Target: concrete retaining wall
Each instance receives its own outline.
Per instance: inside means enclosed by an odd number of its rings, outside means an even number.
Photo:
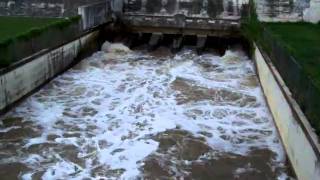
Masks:
[[[260,81],[268,103],[273,116],[287,154],[293,169],[298,179],[305,180],[315,180],[320,179],[320,150],[317,136],[313,131],[308,121],[300,109],[296,102],[291,96],[290,92],[284,83],[281,77],[266,55],[265,55],[256,47],[254,57]]]
[[[30,57],[19,62],[19,64],[14,64],[8,67],[9,68],[0,69],[0,112],[2,111],[45,83],[53,77],[67,69],[74,62],[80,51],[84,47],[91,42],[95,41],[98,35],[98,31],[93,31],[82,37],[64,45],[56,49],[50,51],[40,55],[34,55],[37,57]],[[23,62],[27,60],[27,63]]]

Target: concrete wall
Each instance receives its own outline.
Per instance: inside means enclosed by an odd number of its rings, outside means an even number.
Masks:
[[[277,127],[287,154],[297,178],[303,180],[316,180],[320,179],[320,148],[318,138],[313,131],[308,121],[293,98],[291,96],[290,92],[284,83],[278,72],[267,57],[262,54],[260,50],[256,47],[254,56],[260,81],[275,122]]]
[[[100,2],[82,6],[78,7],[78,14],[81,15],[82,19],[82,23],[83,27],[81,27],[85,30],[96,26],[107,22],[111,20],[110,4],[106,0]]]
[[[98,35],[97,31],[88,34],[80,38],[62,46],[58,48],[31,59],[26,59],[19,62],[20,65],[13,65],[10,67],[4,69],[0,69],[0,112],[6,108],[19,100],[55,76],[68,68],[72,64],[82,48],[86,46],[89,43],[95,40]],[[29,61],[26,63],[22,62],[24,61]]]

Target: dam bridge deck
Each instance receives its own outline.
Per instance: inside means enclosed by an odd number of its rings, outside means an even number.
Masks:
[[[146,33],[160,32],[164,34],[171,34],[194,35],[202,35],[222,37],[223,36],[239,36],[240,32],[241,22],[241,18],[238,16],[234,16],[227,18],[195,17],[197,16],[186,16],[182,14],[171,15],[155,15],[145,14],[125,13],[122,18],[123,23],[129,27],[132,31]]]

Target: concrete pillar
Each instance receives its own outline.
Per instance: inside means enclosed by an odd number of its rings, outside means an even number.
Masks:
[[[114,12],[118,13],[122,13],[123,11],[124,4],[124,0],[111,0],[111,10]]]
[[[181,48],[182,46],[183,38],[185,37],[181,36],[179,36],[175,38],[174,37],[171,51],[174,53],[178,52]]]
[[[175,6],[175,13],[173,14],[179,14],[180,5],[179,2],[180,4],[179,0],[177,0]]]
[[[160,13],[164,14],[168,13],[167,12],[165,8],[165,6],[168,4],[168,0],[163,0],[161,1],[162,7]]]
[[[208,0],[203,0],[202,7],[201,11],[200,12],[201,16],[206,17],[208,16],[208,10],[207,12],[208,6]]]
[[[80,7],[78,7],[78,15],[80,15],[82,19],[82,22],[81,20],[83,30],[84,30],[88,29],[89,25],[88,24],[87,15],[85,10],[87,10],[82,6]]]
[[[228,4],[229,0],[224,0],[223,3],[223,9],[222,16],[225,17],[223,16],[228,16]]]
[[[196,47],[198,55],[199,54],[201,54],[205,47],[207,39],[207,35],[197,35],[197,43]]]
[[[163,38],[163,34],[161,33],[153,33],[149,41],[149,45],[148,50],[152,50],[156,49],[159,44],[159,43],[162,39]]]
[[[111,5],[111,9],[113,16],[113,18],[117,20],[121,19],[122,13],[123,15],[124,5],[124,0],[111,0],[110,5]]]
[[[142,13],[146,13],[146,8],[147,0],[141,0],[141,10],[140,10]]]

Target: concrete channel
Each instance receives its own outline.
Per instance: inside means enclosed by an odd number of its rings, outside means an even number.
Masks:
[[[81,179],[85,178],[128,179],[136,178],[151,179],[155,177],[166,179],[173,177],[200,179],[216,178],[221,179],[285,179],[292,176],[281,141],[264,97],[255,69],[254,62],[247,57],[246,49],[240,39],[219,39],[226,44],[223,52],[209,45],[217,38],[206,38],[205,43],[201,42],[202,54],[197,53],[199,42],[196,37],[184,38],[181,50],[173,54],[168,45],[175,39],[165,35],[161,38],[146,34],[141,36],[134,34],[128,37],[138,36],[136,43],[131,45],[131,51],[124,51],[121,44],[110,45],[111,49],[106,52],[100,51],[83,60],[64,73],[58,76],[32,95],[22,100],[13,108],[1,117],[1,158],[0,165],[1,173],[10,174],[9,178],[36,179]],[[51,63],[44,55],[5,74],[2,78],[7,79],[12,74],[22,74],[32,67],[36,68],[45,67],[39,72],[45,72],[42,82],[50,78],[46,70],[48,66],[32,65],[38,62]],[[33,76],[20,76],[3,84],[7,92],[26,93],[18,89],[28,84]],[[67,63],[54,73],[58,73],[71,63]],[[72,45],[68,44],[61,48],[66,50]],[[20,82],[15,87],[11,82]],[[40,83],[30,83],[36,87]],[[70,43],[76,46],[78,41]],[[112,39],[128,39],[124,37]],[[89,34],[85,37],[90,37],[94,34]],[[202,35],[199,41],[204,41]],[[150,50],[150,43],[154,47]]]
[[[248,42],[241,34],[238,16],[228,15],[227,19],[178,15],[173,16],[154,14],[145,15],[130,13],[125,14],[121,20],[131,27],[109,25],[91,28],[105,22],[107,11],[97,3],[92,6],[85,6],[78,8],[83,20],[83,28],[89,30],[83,36],[61,46],[41,52],[0,71],[0,109],[3,113],[0,117],[0,177],[4,179],[207,179],[287,179],[315,180],[320,178],[319,157],[319,145],[317,138],[308,122],[266,54],[256,45],[251,57]],[[112,42],[101,47],[99,42],[106,40]],[[93,44],[97,47],[93,52],[86,47]],[[147,3],[142,10],[149,11],[147,7],[152,5]],[[81,56],[87,50],[90,56]],[[206,15],[201,9],[201,3],[199,13]],[[240,13],[234,7],[232,12]],[[159,9],[163,14],[167,9]]]

